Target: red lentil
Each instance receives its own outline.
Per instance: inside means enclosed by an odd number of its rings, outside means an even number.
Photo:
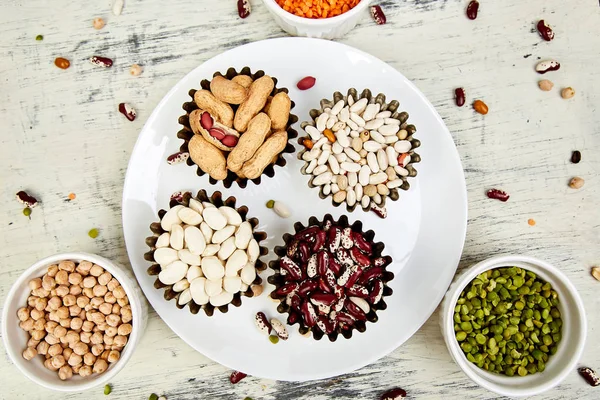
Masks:
[[[361,0],[276,0],[277,3],[285,10],[298,16],[307,18],[318,19],[332,17],[345,13],[357,5]]]

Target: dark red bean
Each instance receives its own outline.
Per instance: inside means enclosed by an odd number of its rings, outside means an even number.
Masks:
[[[332,292],[332,288],[330,288],[325,279],[326,278],[321,277],[318,282],[319,284],[319,289],[325,292],[330,293]]]
[[[305,240],[312,239],[321,229],[317,226],[310,226],[297,233],[294,238],[300,240]]]
[[[341,269],[341,265],[332,257],[330,257],[329,265],[329,269],[332,271],[335,276],[339,276]]]
[[[315,84],[317,79],[311,76],[307,76],[299,81],[297,84],[298,89],[302,90],[306,90],[312,88]]]
[[[113,65],[113,61],[109,58],[100,56],[94,56],[90,58],[90,62],[95,65],[107,68],[111,67]]]
[[[297,322],[300,318],[300,314],[296,313],[298,312],[290,311],[289,314],[287,321],[288,325],[292,325]]]
[[[317,324],[319,328],[320,329],[326,334],[332,333],[333,329],[333,325],[326,316],[319,316],[318,318],[318,322]]]
[[[504,202],[508,201],[509,197],[510,197],[506,192],[496,189],[491,189],[486,192],[488,198],[500,200],[500,201]]]
[[[362,266],[368,266],[372,263],[368,256],[362,253],[357,247],[354,247],[350,249],[350,254],[352,258],[354,261]]]
[[[126,117],[129,121],[133,121],[136,119],[137,113],[129,104],[125,103],[120,103],[118,106],[118,111]]]
[[[554,39],[554,33],[550,26],[542,19],[537,24],[537,29],[541,37],[546,41],[550,41]]]
[[[319,231],[321,232],[318,232],[315,238],[315,242],[312,248],[312,252],[316,252],[322,249],[326,241],[327,236],[327,232],[323,231]]]
[[[387,19],[380,5],[375,5],[370,7],[371,16],[378,25],[382,25],[386,23]]]
[[[275,294],[281,296],[286,295],[293,292],[293,291],[298,289],[299,284],[295,282],[291,282],[283,286],[276,291]]]
[[[237,371],[235,371],[231,373],[230,377],[230,381],[232,384],[236,384],[247,376],[247,374]]]
[[[371,211],[372,211],[381,218],[384,219],[387,217],[387,210],[385,207],[381,207],[377,206],[373,201],[371,204]]]
[[[301,297],[296,294],[295,294],[291,297],[290,304],[290,305],[293,309],[300,310],[301,305],[302,301]]]
[[[319,287],[319,285],[318,281],[314,280],[305,280],[305,281],[301,283],[298,289],[298,293],[299,295],[304,297]]]
[[[582,367],[578,369],[579,374],[587,381],[589,385],[595,387],[600,385],[600,379],[596,373],[590,368],[586,367]]]
[[[339,322],[347,325],[350,326],[354,325],[355,320],[350,314],[343,312],[338,312],[336,316],[336,320]]]
[[[316,323],[316,313],[312,304],[307,300],[306,300],[301,304],[301,309],[306,326],[310,328],[314,326]]]
[[[379,267],[387,265],[388,262],[387,261],[385,257],[379,257],[375,259],[374,258],[373,264],[375,267]]]
[[[577,164],[581,161],[581,155],[580,151],[574,151],[572,152],[571,161],[572,163]]]
[[[335,295],[327,293],[314,293],[314,294],[310,296],[311,302],[324,305],[329,306],[333,304],[337,299]]]
[[[380,400],[398,400],[406,398],[407,394],[406,391],[400,388],[395,388],[385,392],[381,395]]]
[[[280,261],[280,267],[284,269],[289,273],[292,278],[296,280],[300,280],[302,277],[302,272],[298,265],[288,257],[283,257]]]
[[[317,253],[317,272],[320,276],[324,276],[329,267],[329,255],[326,251],[322,250]]]
[[[338,287],[337,282],[337,280],[333,272],[329,269],[328,269],[325,274],[324,278],[328,286],[335,292],[336,288]]]
[[[375,280],[371,286],[371,292],[368,298],[368,301],[373,305],[378,304],[381,299],[383,295],[384,283],[380,280]]]
[[[458,107],[462,107],[465,103],[465,92],[463,88],[456,88],[455,91],[455,100],[456,104]]]
[[[332,226],[329,231],[328,234],[328,239],[329,251],[333,254],[336,252],[340,245],[341,237],[341,232],[340,228],[336,226]]]
[[[239,17],[243,19],[249,16],[251,12],[251,8],[250,1],[248,0],[238,0],[237,3],[238,13]]]
[[[300,260],[302,263],[306,263],[310,257],[310,250],[309,246],[307,242],[300,242],[298,246],[298,251]]]
[[[184,162],[189,158],[189,152],[177,152],[167,157],[167,163],[171,165],[173,165]]]
[[[370,255],[372,251],[372,244],[366,240],[362,234],[358,232],[354,232],[352,233],[353,237],[355,246],[363,252],[367,254],[368,255]]]
[[[477,18],[479,6],[479,2],[476,0],[472,0],[468,5],[466,11],[467,16],[470,20],[474,20]]]
[[[351,316],[358,320],[362,321],[366,321],[366,316],[364,312],[355,304],[351,301],[346,299],[345,306]]]
[[[207,130],[211,129],[213,127],[214,121],[212,117],[209,112],[205,112],[201,114],[200,122],[202,127]]]
[[[298,256],[297,251],[300,241],[297,239],[293,239],[287,249],[287,256],[291,258],[297,258]]]
[[[361,285],[363,285],[367,283],[373,279],[382,277],[385,270],[381,267],[373,267],[364,271],[358,281]]]
[[[352,296],[363,298],[365,298],[365,299],[369,297],[369,292],[366,287],[355,284],[348,288],[347,289],[347,293]]]
[[[31,208],[35,207],[38,203],[37,199],[24,191],[19,191],[16,195],[18,201],[26,206],[26,207]]]
[[[352,271],[348,280],[344,285],[344,287],[348,288],[354,285],[357,281],[363,271],[363,269],[357,266],[354,266]]]

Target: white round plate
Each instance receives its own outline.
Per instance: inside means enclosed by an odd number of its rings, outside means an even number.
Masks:
[[[131,157],[125,182],[123,200],[123,225],[128,254],[139,283],[152,306],[173,331],[196,350],[217,362],[250,375],[277,380],[300,381],[327,378],[356,370],[388,354],[412,336],[435,310],[452,280],[461,254],[466,232],[467,208],[466,188],[461,163],[448,130],[431,104],[411,82],[389,65],[366,53],[335,42],[301,38],[282,38],[253,43],[230,50],[207,61],[185,76],[161,101],[144,126]],[[359,208],[349,215],[349,221],[362,220],[365,230],[375,230],[375,239],[386,244],[384,253],[392,256],[394,262],[389,268],[396,277],[389,283],[395,294],[385,298],[388,310],[378,312],[379,321],[374,324],[368,323],[366,333],[355,332],[349,341],[340,336],[333,344],[326,337],[319,341],[301,336],[296,325],[290,328],[290,340],[273,345],[254,326],[255,313],[262,310],[269,317],[287,317],[277,313],[276,304],[267,297],[273,287],[269,284],[259,298],[244,298],[241,308],[230,307],[228,313],[208,317],[202,312],[192,316],[188,309],[178,310],[173,301],[164,301],[163,292],[152,287],[155,279],[147,274],[148,263],[142,255],[149,250],[144,239],[151,234],[148,226],[158,219],[157,210],[168,208],[170,195],[176,191],[221,191],[224,197],[237,196],[238,205],[247,204],[250,216],[260,219],[259,230],[269,233],[266,245],[270,250],[283,243],[282,234],[292,231],[296,220],[306,224],[310,216],[321,217],[328,213],[338,218],[346,209],[333,207],[330,199],[320,200],[317,189],[307,187],[308,177],[299,173],[303,163],[293,154],[286,154],[287,164],[284,168],[276,167],[274,178],[263,177],[260,185],[249,184],[243,191],[235,184],[228,190],[220,184],[210,186],[207,176],[197,177],[195,167],[167,164],[166,157],[177,151],[182,142],[175,134],[181,129],[177,118],[183,114],[182,104],[190,100],[188,90],[199,87],[202,79],[210,79],[215,71],[225,72],[231,66],[238,70],[248,65],[254,71],[261,69],[278,80],[278,87],[287,87],[291,98],[296,105],[292,112],[302,121],[309,119],[308,110],[319,107],[321,98],[331,98],[334,91],[346,92],[348,88],[369,88],[374,94],[385,93],[388,100],[397,99],[410,116],[409,121],[417,127],[416,137],[423,143],[418,151],[423,161],[415,165],[419,176],[411,180],[411,190],[401,191],[399,201],[387,201],[388,216],[384,221],[371,212],[365,213]],[[291,218],[281,219],[264,206],[268,199],[276,199],[288,205],[292,212]],[[299,91],[295,84],[307,75],[317,77],[317,84],[308,91]],[[262,275],[264,280],[272,272],[268,269]],[[270,253],[263,261],[274,259]],[[303,135],[298,123],[295,128]],[[294,139],[296,150],[300,147]]]

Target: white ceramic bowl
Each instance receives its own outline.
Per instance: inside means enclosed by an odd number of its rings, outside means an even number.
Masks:
[[[279,6],[275,0],[263,0],[263,2],[279,26],[288,33],[294,36],[303,36],[315,38],[328,39],[338,38],[343,36],[355,27],[359,20],[365,15],[365,11],[369,6],[370,0],[362,0],[353,8],[345,13],[334,17],[321,19],[313,19],[301,17],[288,12]]]
[[[137,283],[128,270],[105,258],[96,255],[85,253],[63,253],[44,258],[27,269],[12,286],[5,301],[3,312],[2,336],[6,350],[13,362],[21,372],[34,382],[49,389],[65,392],[77,392],[87,390],[93,387],[106,384],[123,368],[132,355],[146,327],[148,310],[146,301]],[[28,283],[31,279],[43,276],[49,265],[56,264],[62,260],[71,260],[75,262],[86,260],[99,265],[112,274],[120,283],[125,290],[132,309],[132,331],[118,361],[110,365],[107,371],[99,375],[95,374],[85,378],[74,374],[71,379],[63,381],[59,379],[57,373],[46,369],[43,364],[43,357],[37,356],[29,362],[22,357],[22,353],[26,348],[28,334],[19,327],[19,321],[17,317],[17,310],[27,304],[27,299],[30,292]]]
[[[449,289],[444,299],[440,316],[441,329],[447,346],[452,357],[469,378],[481,386],[499,394],[512,397],[531,396],[544,392],[559,384],[569,373],[573,372],[584,348],[587,330],[587,324],[583,304],[576,289],[566,276],[555,267],[543,261],[531,257],[514,255],[492,257],[467,269],[458,275]],[[563,321],[562,332],[562,339],[558,347],[556,354],[550,357],[543,372],[523,377],[517,376],[510,377],[491,373],[479,368],[468,360],[462,351],[455,337],[453,316],[456,303],[465,287],[478,275],[485,271],[496,268],[516,266],[533,272],[546,281],[550,283],[559,296],[559,302],[558,306]]]

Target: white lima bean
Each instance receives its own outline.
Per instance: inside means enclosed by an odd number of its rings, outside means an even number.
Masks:
[[[210,298],[210,304],[214,306],[215,307],[219,307],[230,303],[233,299],[233,294],[226,291],[222,291],[219,295],[211,297]]]
[[[236,238],[234,237],[230,237],[222,243],[218,249],[216,254],[219,259],[224,261],[228,259],[233,253],[237,248],[236,243]]]
[[[223,290],[223,280],[224,279],[220,278],[216,280],[210,280],[210,279],[205,282],[205,288],[206,294],[210,297],[218,296]]]
[[[197,227],[193,226],[188,226],[184,231],[185,241],[186,245],[190,252],[197,255],[201,255],[205,249],[207,244],[205,237],[201,231]]]
[[[162,269],[158,276],[159,280],[163,283],[167,285],[171,285],[183,279],[186,275],[188,269],[188,265],[183,262],[178,260],[170,264],[166,267]]]
[[[344,100],[339,100],[333,107],[330,112],[331,115],[337,116],[338,114],[342,109],[345,105],[345,104]]]
[[[367,105],[363,114],[362,117],[365,121],[369,121],[373,120],[378,113],[380,109],[380,104],[378,103],[374,103],[376,104],[371,104]]]
[[[235,234],[235,246],[239,249],[243,249],[243,250],[247,249],[249,243],[252,238],[252,228],[251,224],[247,221],[241,223],[237,230]]]
[[[181,225],[177,224],[175,224],[171,226],[170,243],[171,248],[176,249],[174,250],[179,250],[183,249],[184,243],[184,231]]]
[[[227,272],[227,276],[233,276],[237,275],[237,272],[241,269],[249,262],[248,255],[245,250],[238,249],[230,256],[226,263],[225,269]],[[210,278],[205,271],[205,275]]]
[[[258,258],[260,255],[260,248],[257,241],[253,238],[250,242],[247,250],[249,261],[255,263]]]
[[[251,263],[247,263],[241,270],[241,271],[240,275],[242,282],[248,285],[252,284],[252,283],[256,277],[256,271],[254,265]]]
[[[157,248],[168,247],[170,244],[170,234],[169,232],[165,232],[159,236],[156,242],[155,247]]]
[[[177,213],[182,222],[189,225],[199,225],[203,220],[202,216],[199,213],[192,209],[187,207],[182,207]]]
[[[183,249],[178,251],[178,255],[179,259],[190,266],[199,266],[201,262],[201,258],[200,255],[193,254],[189,249]]]
[[[338,119],[334,116],[330,116],[327,121],[326,124],[326,128],[331,130],[338,121]]]
[[[185,206],[177,205],[168,210],[161,220],[161,226],[163,230],[170,232],[173,224],[181,225],[181,220],[178,215],[178,211]]]
[[[351,146],[350,145],[350,141],[345,131],[338,131],[335,135],[337,139],[338,140],[334,143],[338,143],[342,148]]]
[[[190,287],[190,292],[193,300],[196,304],[200,305],[204,305],[209,302],[209,298],[205,290],[205,286],[207,279],[203,277],[198,277],[191,282]]]
[[[227,221],[227,224],[232,225],[237,227],[238,226],[242,223],[242,219],[240,215],[236,210],[231,207],[225,206],[221,206],[223,207],[219,207],[219,211],[224,215]]]
[[[215,244],[220,244],[229,238],[233,235],[237,227],[232,225],[228,225],[223,228],[217,231],[213,234],[212,243]]]
[[[227,219],[225,215],[218,209],[214,207],[204,208],[203,215],[204,220],[209,226],[209,227],[215,231],[217,231],[223,228],[227,225]]]
[[[225,269],[223,266],[222,261],[218,258],[214,256],[210,256],[202,258],[201,267],[203,272],[206,278],[210,280],[217,280],[222,278],[225,274]],[[228,261],[231,259],[232,255]]]
[[[379,118],[377,118],[371,120],[365,124],[364,128],[368,130],[376,130],[380,128],[380,127],[384,125],[384,120]]]
[[[350,111],[349,111],[348,107],[345,107],[341,109],[339,114],[338,117],[339,120],[345,123],[348,123],[350,115]]]
[[[202,214],[204,207],[203,207],[201,202],[193,198],[190,198],[188,206],[193,210],[200,214]]]
[[[220,250],[221,246],[216,244],[210,244],[206,246],[205,249],[201,255],[201,257],[211,256],[217,254]]]
[[[153,255],[154,259],[161,267],[165,267],[175,261],[179,260],[177,251],[169,247],[160,248],[156,249]]]
[[[360,127],[364,127],[366,122],[365,121],[364,119],[357,114],[355,113],[351,113],[350,116],[351,121],[352,121],[357,125]]]

